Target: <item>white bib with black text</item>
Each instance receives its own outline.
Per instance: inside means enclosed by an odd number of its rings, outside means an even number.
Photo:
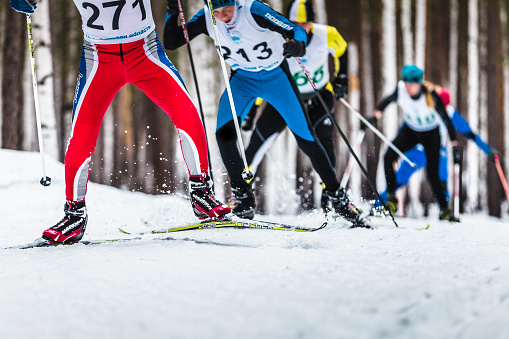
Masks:
[[[82,18],[82,25],[85,39],[90,42],[96,44],[112,44],[133,42],[147,36],[155,27],[154,21],[152,15],[150,0],[118,0],[114,1],[92,0],[73,0],[80,13]]]
[[[326,86],[330,79],[330,75],[328,67],[329,61],[329,56],[330,52],[328,48],[328,40],[327,29],[325,25],[317,24],[313,24],[313,35],[306,49],[306,53],[301,59],[302,62],[318,89],[321,89]],[[295,58],[291,58],[288,60],[291,72],[296,82],[301,93],[305,94],[315,92],[312,86],[301,67]]]
[[[225,59],[229,64],[233,70],[239,69],[256,72],[263,70],[271,70],[279,66],[284,58],[282,53],[283,49],[284,40],[280,34],[261,27],[255,21],[250,12],[250,7],[254,0],[236,0],[236,12],[234,18],[234,24],[227,24],[216,19],[217,28],[221,45]],[[205,14],[209,36],[216,40],[214,28],[208,7],[205,7]]]
[[[403,118],[406,124],[415,131],[428,131],[437,127],[440,119],[437,115],[436,109],[428,107],[425,96],[423,93],[418,99],[414,99],[407,93],[404,81],[398,81],[398,97],[397,102],[403,113]]]

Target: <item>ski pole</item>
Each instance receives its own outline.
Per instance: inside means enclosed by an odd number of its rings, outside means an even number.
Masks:
[[[454,164],[454,215],[457,216],[459,215],[459,207],[460,203],[459,199],[460,193],[459,195],[460,187],[460,164]]]
[[[399,227],[393,215],[380,195],[377,190],[375,186],[371,180],[366,170],[359,159],[349,142],[346,136],[341,129],[328,108],[323,98],[320,94],[315,84],[306,68],[299,57],[295,57],[311,85],[316,95],[335,127],[347,146],[351,154],[354,158],[358,164],[366,179],[380,201],[391,217],[393,222],[397,228]]]
[[[351,173],[352,172],[355,159],[354,159],[352,155],[349,160],[342,179],[340,185],[345,188],[349,180]],[[365,135],[365,131],[364,130],[360,130],[355,141],[355,150],[356,152],[360,152],[361,145]]]
[[[410,160],[390,141],[376,128],[366,119],[351,105],[343,98],[339,100],[350,110],[355,113],[358,118],[378,136],[391,148],[404,160],[410,164],[413,168],[417,168],[417,165]]]
[[[208,140],[204,113],[202,105],[201,97],[199,89],[193,57],[190,45],[189,36],[188,34],[182,5],[181,0],[178,0],[179,13],[180,15],[183,31],[185,38],[192,72],[196,90],[199,107],[201,117],[205,133],[205,137],[207,145],[207,151],[209,162],[209,173],[212,183],[214,180],[213,175],[211,158],[210,153]]]
[[[242,173],[242,177],[246,182],[250,182],[254,177],[253,173],[249,170],[244,149],[240,128],[231,90],[226,68],[224,57],[222,51],[219,34],[217,29],[216,20],[213,11],[211,0],[207,0],[207,2],[212,20],[214,29],[215,37],[215,46],[220,59],[221,66],[227,92],[229,99],[230,104],[235,128],[240,149],[241,156],[244,164],[244,170]]]
[[[497,155],[495,155],[494,158],[495,164],[502,184],[508,201],[509,203],[509,190],[506,178],[505,178],[500,162],[500,157]]]
[[[28,38],[30,55],[31,65],[31,69],[33,81],[33,89],[35,108],[36,121],[38,137],[39,150],[41,157],[42,173],[43,175],[39,183],[44,186],[49,186],[51,183],[51,178],[46,175],[43,143],[41,118],[39,100],[37,84],[37,80],[35,66],[35,61],[33,40],[31,20],[31,14],[26,14],[27,25],[28,31]]]

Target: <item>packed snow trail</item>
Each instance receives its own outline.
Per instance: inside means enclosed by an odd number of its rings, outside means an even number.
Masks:
[[[137,241],[107,243],[95,246],[77,245],[23,250],[0,249],[0,338],[7,338],[285,338],[508,338],[509,331],[509,219],[493,219],[484,215],[463,215],[461,224],[440,223],[435,215],[429,218],[397,220],[401,228],[397,228],[389,221],[380,220],[375,229],[348,229],[348,223],[334,222],[318,232],[281,232],[253,229],[211,229],[171,233],[170,241],[164,241],[168,234],[143,236]],[[37,154],[0,150],[4,174],[0,176],[1,208],[0,247],[6,247],[29,242],[40,235],[41,231],[61,218],[63,202],[63,166],[49,159],[47,172],[54,180],[49,188],[38,185],[38,167],[26,165],[38,161]],[[165,225],[195,222],[189,201],[177,196],[151,196],[90,184],[87,199],[90,218],[84,240],[103,239],[122,236],[117,228],[122,227],[134,232],[143,232]],[[304,226],[321,222],[322,214],[262,216],[267,220]]]

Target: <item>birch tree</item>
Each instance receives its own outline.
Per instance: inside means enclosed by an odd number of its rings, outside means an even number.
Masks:
[[[45,153],[49,155],[55,159],[59,159],[59,148],[54,99],[54,80],[52,46],[50,27],[49,0],[39,2],[36,14],[32,15],[33,21],[34,51],[36,63],[39,99],[41,116],[42,132]],[[32,131],[34,130],[32,125]]]

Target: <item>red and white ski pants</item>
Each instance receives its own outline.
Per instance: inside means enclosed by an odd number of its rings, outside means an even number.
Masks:
[[[102,122],[106,111],[117,92],[127,83],[133,84],[147,94],[149,98],[165,111],[178,130],[183,155],[190,175],[202,175],[208,173],[207,146],[203,124],[178,72],[167,57],[155,31],[148,36],[135,42],[120,44],[94,44],[84,41],[74,103],[71,133],[65,157],[66,199],[73,201],[84,201],[87,186],[90,158],[94,151]]]

